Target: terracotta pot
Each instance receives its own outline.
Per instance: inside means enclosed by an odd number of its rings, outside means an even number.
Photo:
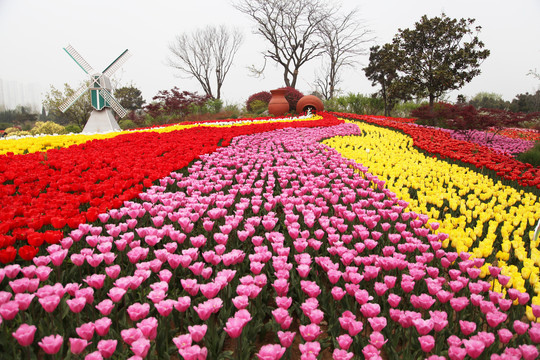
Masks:
[[[289,104],[285,97],[286,89],[277,89],[275,90],[271,90],[272,97],[268,105],[268,111],[270,115],[277,116],[282,116],[289,111]]]
[[[324,105],[321,99],[313,95],[306,95],[299,100],[297,104],[296,111],[299,114],[303,112],[307,112],[308,109],[311,110],[311,113],[323,111],[324,109]]]

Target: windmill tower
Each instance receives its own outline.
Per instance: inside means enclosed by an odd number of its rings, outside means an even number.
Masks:
[[[120,68],[130,56],[130,54],[127,49],[119,56],[104,70],[100,73],[94,70],[70,44],[64,50],[81,68],[84,72],[90,76],[90,85],[83,85],[58,108],[64,112],[76,101],[89,90],[91,95],[91,102],[93,109],[89,118],[82,132],[87,133],[104,132],[116,130],[121,130],[114,117],[113,110],[122,118],[128,113],[111,94],[112,88],[110,80],[110,76]]]

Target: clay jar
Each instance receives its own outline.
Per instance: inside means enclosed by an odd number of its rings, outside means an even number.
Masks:
[[[272,97],[268,105],[268,111],[270,115],[277,116],[282,116],[289,111],[289,104],[285,97],[286,89],[277,89],[275,90],[271,90]]]
[[[322,101],[317,97],[313,95],[306,95],[301,98],[297,103],[296,112],[299,114],[303,112],[307,112],[308,109],[311,110],[311,113],[323,111],[324,109],[324,105]]]

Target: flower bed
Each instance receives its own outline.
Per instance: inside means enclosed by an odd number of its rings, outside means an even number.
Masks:
[[[468,252],[477,258],[483,258],[487,260],[481,269],[483,277],[489,275],[489,266],[496,261],[501,268],[503,275],[510,277],[509,285],[523,292],[529,292],[535,303],[540,305],[540,252],[538,248],[540,241],[533,241],[534,227],[540,219],[540,208],[537,196],[495,182],[488,177],[466,168],[444,162],[425,155],[414,149],[411,137],[392,130],[361,123],[359,127],[363,136],[353,136],[328,139],[324,143],[336,149],[344,156],[364,165],[375,175],[385,182],[385,187],[394,192],[402,199],[408,202],[410,210],[423,214],[440,223],[438,231],[448,234],[449,238],[443,241],[443,248],[450,246],[458,252]],[[495,281],[493,288],[497,291],[502,292],[501,285]]]
[[[342,122],[329,115],[323,118],[276,121],[239,126],[213,127],[211,132],[207,127],[199,126],[178,131],[128,133],[108,139],[90,141],[86,143],[61,149],[51,149],[46,152],[23,155],[7,155],[0,157],[0,205],[4,210],[0,215],[0,262],[7,263],[12,262],[17,254],[27,261],[33,257],[44,242],[51,244],[57,243],[63,236],[60,230],[66,227],[75,228],[81,223],[95,221],[99,213],[122,206],[123,201],[133,199],[146,186],[175,170],[181,169],[202,154],[209,153],[221,146],[227,146],[235,136],[288,127],[304,127],[333,125]]]
[[[533,129],[512,128],[508,128],[500,131],[493,129],[488,130],[492,132],[497,132],[499,135],[515,139],[521,139],[531,141],[536,141],[540,140],[540,132]]]
[[[4,292],[0,292],[1,340],[4,357],[21,359],[25,354],[109,358],[251,359],[254,353],[261,359],[277,359],[299,353],[302,359],[313,359],[325,352],[335,359],[368,358],[422,358],[439,359],[488,358],[491,353],[533,359],[538,356],[540,324],[527,321],[527,315],[540,317],[540,308],[533,304],[530,315],[525,312],[532,302],[528,293],[509,288],[503,293],[491,291],[496,282],[509,286],[508,278],[494,265],[483,271],[485,260],[441,247],[448,238],[427,215],[409,210],[407,202],[386,188],[384,182],[364,167],[317,141],[336,136],[361,135],[361,130],[354,123],[327,127],[283,129],[232,138],[229,146],[206,154],[182,172],[172,172],[139,196],[140,200],[126,201],[122,206],[99,215],[96,223],[79,225],[57,244],[47,246],[47,254],[33,259],[34,265],[8,265],[0,270]]]
[[[487,147],[495,151],[501,152],[507,155],[513,156],[529,150],[534,146],[535,142],[531,140],[527,140],[519,138],[512,138],[501,135],[490,134],[484,131],[470,130],[467,135],[457,131],[444,129],[443,131],[447,131],[454,139],[464,140]]]
[[[442,130],[426,128],[419,128],[417,125],[394,121],[390,118],[376,117],[363,115],[335,113],[336,115],[351,119],[360,120],[382,126],[400,130],[412,137],[415,146],[430,153],[437,154],[443,158],[447,158],[457,160],[474,165],[478,168],[486,168],[494,171],[502,178],[515,181],[524,186],[536,187],[540,190],[540,168],[527,164],[521,162],[508,155],[492,150],[487,147],[461,140],[454,139],[446,132]]]

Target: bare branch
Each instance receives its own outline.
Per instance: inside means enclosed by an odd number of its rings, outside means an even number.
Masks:
[[[322,54],[322,44],[318,35],[319,25],[327,15],[334,13],[323,0],[241,0],[234,5],[236,9],[250,17],[256,24],[254,32],[267,40],[270,46],[263,53],[264,57],[272,60],[282,67],[285,85],[295,87],[297,82],[299,69],[307,62]]]
[[[323,43],[325,58],[328,62],[326,66],[325,75],[329,78],[322,82],[328,84],[329,98],[333,98],[336,87],[340,80],[339,73],[343,68],[354,66],[358,61],[359,56],[367,54],[366,48],[362,47],[372,41],[371,31],[365,28],[360,20],[356,19],[359,11],[355,9],[344,15],[329,17],[319,24],[319,28],[321,39]]]
[[[190,34],[185,33],[177,36],[175,42],[169,45],[169,49],[173,56],[168,59],[169,66],[177,69],[198,81],[206,95],[214,98],[212,82],[212,75],[215,76],[217,100],[221,97],[221,89],[226,76],[232,65],[235,56],[243,40],[242,34],[236,29],[230,31],[223,25],[218,27],[214,26],[208,26],[203,29],[199,29]]]

